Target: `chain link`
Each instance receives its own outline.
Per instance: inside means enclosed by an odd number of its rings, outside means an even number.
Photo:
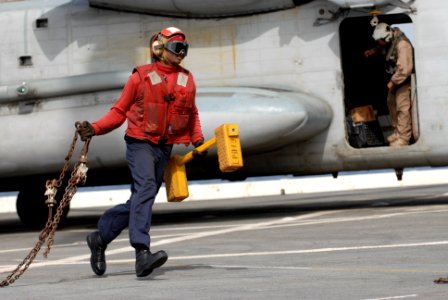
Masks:
[[[77,162],[74,167],[62,198],[53,217],[53,207],[57,202],[54,198],[57,192],[57,188],[61,187],[64,178],[69,168],[71,158],[72,158],[78,138],[78,134],[75,129],[75,134],[66,156],[64,165],[58,179],[48,180],[46,183],[46,190],[45,195],[49,198],[44,202],[49,206],[48,219],[44,228],[40,233],[38,240],[27,256],[23,260],[4,280],[0,282],[0,287],[5,287],[12,284],[23,275],[35,258],[43,245],[47,241],[47,248],[43,255],[46,259],[54,242],[55,232],[59,224],[65,208],[69,205],[77,190],[77,184],[85,184],[86,180],[87,166],[87,155],[90,142],[90,138],[86,140],[80,154]],[[76,127],[80,126],[77,122]]]
[[[434,279],[434,283],[441,284],[447,284],[448,282],[448,277],[441,277],[439,278],[435,280]]]

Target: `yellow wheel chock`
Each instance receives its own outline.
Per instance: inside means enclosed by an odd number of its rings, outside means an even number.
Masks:
[[[215,129],[215,136],[197,148],[196,149],[197,151],[202,152],[207,150],[216,144],[219,163],[220,172],[232,172],[242,167],[243,165],[243,160],[237,124],[224,124]],[[165,184],[168,202],[179,202],[185,199],[189,196],[185,164],[193,159],[193,151],[191,151],[182,156],[178,155],[174,155],[170,159],[164,175]]]

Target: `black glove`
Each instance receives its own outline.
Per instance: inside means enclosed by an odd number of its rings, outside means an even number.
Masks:
[[[207,154],[209,152],[206,150],[202,152],[198,152],[200,151],[196,150],[197,149],[193,150],[193,158],[198,159],[204,158]],[[204,143],[203,140],[199,140],[193,144],[196,149]]]
[[[91,123],[87,122],[89,121],[85,121],[83,122],[78,122],[75,124],[78,133],[81,138],[82,141],[85,141],[95,135],[95,131],[94,128]]]

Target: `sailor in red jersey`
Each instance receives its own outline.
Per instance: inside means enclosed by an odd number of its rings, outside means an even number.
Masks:
[[[119,127],[127,120],[128,124],[125,137],[127,147],[126,156],[133,179],[131,186],[131,197],[127,202],[107,210],[101,217],[98,223],[98,230],[89,234],[86,239],[91,252],[91,267],[95,274],[102,275],[106,272],[105,251],[107,246],[128,226],[130,243],[136,249],[136,276],[141,277],[149,275],[154,269],[163,265],[169,257],[165,251],[150,253],[150,240],[149,231],[151,223],[153,203],[163,180],[163,175],[172,151],[173,144],[180,144],[200,146],[204,141],[195,100],[196,87],[191,73],[179,65],[188,53],[188,45],[185,34],[179,28],[169,27],[159,32],[151,41],[151,47],[154,63],[136,67],[127,82],[120,97],[105,116],[92,123],[84,120],[78,128],[78,133],[83,141],[95,135],[103,135]]]

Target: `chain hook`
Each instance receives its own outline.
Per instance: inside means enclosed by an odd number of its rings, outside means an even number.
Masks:
[[[47,200],[45,201],[45,205],[46,203],[49,208],[54,207],[57,203],[55,196],[57,192],[57,183],[56,179],[52,179],[54,180],[47,180],[46,185],[46,190],[44,194],[46,197],[47,195]]]
[[[86,181],[87,177],[87,173],[88,169],[87,164],[88,160],[86,155],[81,155],[80,159],[79,160],[79,165],[78,165],[76,173],[77,183],[84,184]]]

